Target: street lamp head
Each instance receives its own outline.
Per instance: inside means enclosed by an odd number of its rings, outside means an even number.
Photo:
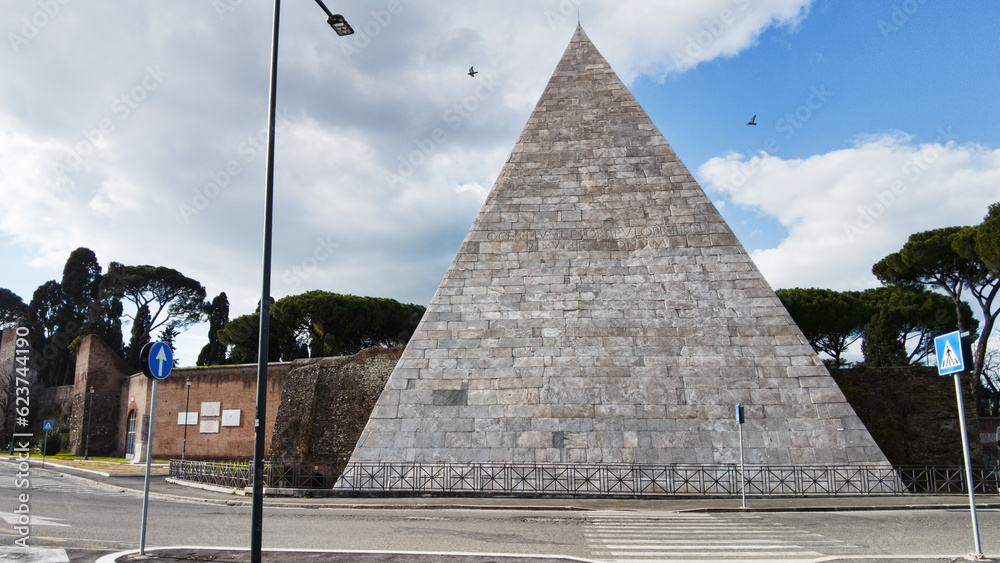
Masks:
[[[95,391],[95,387],[93,386],[91,386],[89,390],[90,393],[94,393]]]
[[[348,23],[341,14],[334,14],[327,18],[327,22],[339,36],[344,36],[353,34],[354,32],[353,28]]]

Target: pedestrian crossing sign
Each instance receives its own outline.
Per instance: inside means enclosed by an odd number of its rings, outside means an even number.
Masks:
[[[53,421],[49,420],[44,420],[43,423],[43,430],[52,430],[53,428]]]
[[[935,338],[935,345],[939,375],[943,376],[961,372],[965,370],[965,363],[962,351],[961,337],[959,331],[954,332],[942,335]]]

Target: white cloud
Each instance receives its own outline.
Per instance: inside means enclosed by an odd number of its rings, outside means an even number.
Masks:
[[[478,183],[460,184],[456,189],[457,193],[470,192],[476,196],[481,201],[485,201],[489,193],[490,189],[483,186]]]
[[[973,145],[960,145],[944,140],[917,144],[906,134],[896,133],[861,139],[852,147],[802,159],[786,160],[763,153],[751,157],[734,153],[711,159],[698,169],[706,189],[724,192],[738,205],[750,206],[777,218],[789,234],[777,247],[755,251],[751,256],[773,287],[824,287],[838,290],[861,289],[878,285],[870,266],[885,256],[900,249],[910,234],[950,226],[979,224],[991,203],[1000,200],[1000,150]]]
[[[285,116],[276,142],[274,296],[315,288],[428,302],[574,31],[579,6],[584,29],[627,83],[643,72],[657,77],[751,47],[762,32],[774,26],[792,26],[806,14],[811,0],[688,0],[666,3],[632,0],[511,0],[488,2],[354,2],[339,7],[359,33],[346,39],[334,35],[313,3],[288,3],[283,6],[277,104]],[[226,290],[235,316],[253,311],[259,296],[264,167],[261,133],[265,128],[272,6],[245,2],[219,14],[212,3],[169,4],[98,1],[61,4],[59,13],[23,38],[23,20],[39,12],[37,0],[6,0],[0,8],[0,29],[8,40],[0,55],[0,254],[21,257],[0,282],[28,299],[35,286],[58,275],[68,254],[79,245],[93,249],[104,266],[110,261],[170,266],[204,283],[210,296]],[[400,174],[402,160],[415,164],[400,182],[387,181],[387,173]],[[78,163],[57,173],[52,165],[84,152]],[[181,362],[192,362],[198,349],[180,354]],[[482,73],[474,80],[464,73],[472,64]],[[12,46],[9,33],[24,39]]]

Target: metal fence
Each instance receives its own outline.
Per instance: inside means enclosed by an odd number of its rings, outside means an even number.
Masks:
[[[741,494],[741,484],[747,495],[759,497],[804,496],[844,496],[926,494],[956,494],[965,492],[964,469],[932,467],[894,467],[886,465],[826,466],[747,466],[741,477],[739,465],[630,465],[445,463],[437,464],[400,463],[356,463],[348,465],[336,486],[338,490],[375,494],[476,494],[609,497],[734,496]],[[977,468],[972,472],[976,492],[996,494],[1000,485],[1000,471],[994,468]]]
[[[170,476],[178,479],[228,488],[245,488],[253,485],[253,467],[250,461],[186,461],[170,460]],[[265,487],[277,488],[332,489],[339,474],[333,466],[304,465],[276,460],[265,460],[263,482]]]
[[[611,497],[738,496],[741,492],[741,474],[739,465],[586,465],[582,464],[398,463],[350,463],[341,477],[333,467],[305,466],[277,461],[266,461],[263,485],[275,488],[335,489],[344,493],[379,494],[423,494]],[[872,465],[850,466],[745,466],[742,482],[746,495],[756,497],[898,495],[915,494],[962,494],[967,492],[964,468]],[[174,478],[232,488],[252,487],[252,468],[249,461],[223,462],[171,461],[170,474]],[[997,494],[1000,489],[1000,468],[973,468],[973,482],[977,494]]]

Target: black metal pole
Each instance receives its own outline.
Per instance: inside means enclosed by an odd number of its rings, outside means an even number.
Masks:
[[[190,378],[186,378],[186,384],[187,390],[185,407],[184,418],[184,432],[182,450],[182,462],[185,461],[186,449],[186,440],[187,428],[189,420],[189,409],[190,387],[191,385]]]
[[[263,250],[263,264],[258,355],[258,363],[253,470],[252,476],[253,482],[251,524],[251,563],[261,563],[263,495],[263,480],[265,449],[266,397],[267,385],[271,258],[273,199],[274,145],[276,104],[276,90],[278,51],[280,0],[275,0],[274,5],[270,78],[265,197],[265,216]]]
[[[316,2],[326,14],[329,17],[334,17],[334,15],[321,0],[316,0]]]

